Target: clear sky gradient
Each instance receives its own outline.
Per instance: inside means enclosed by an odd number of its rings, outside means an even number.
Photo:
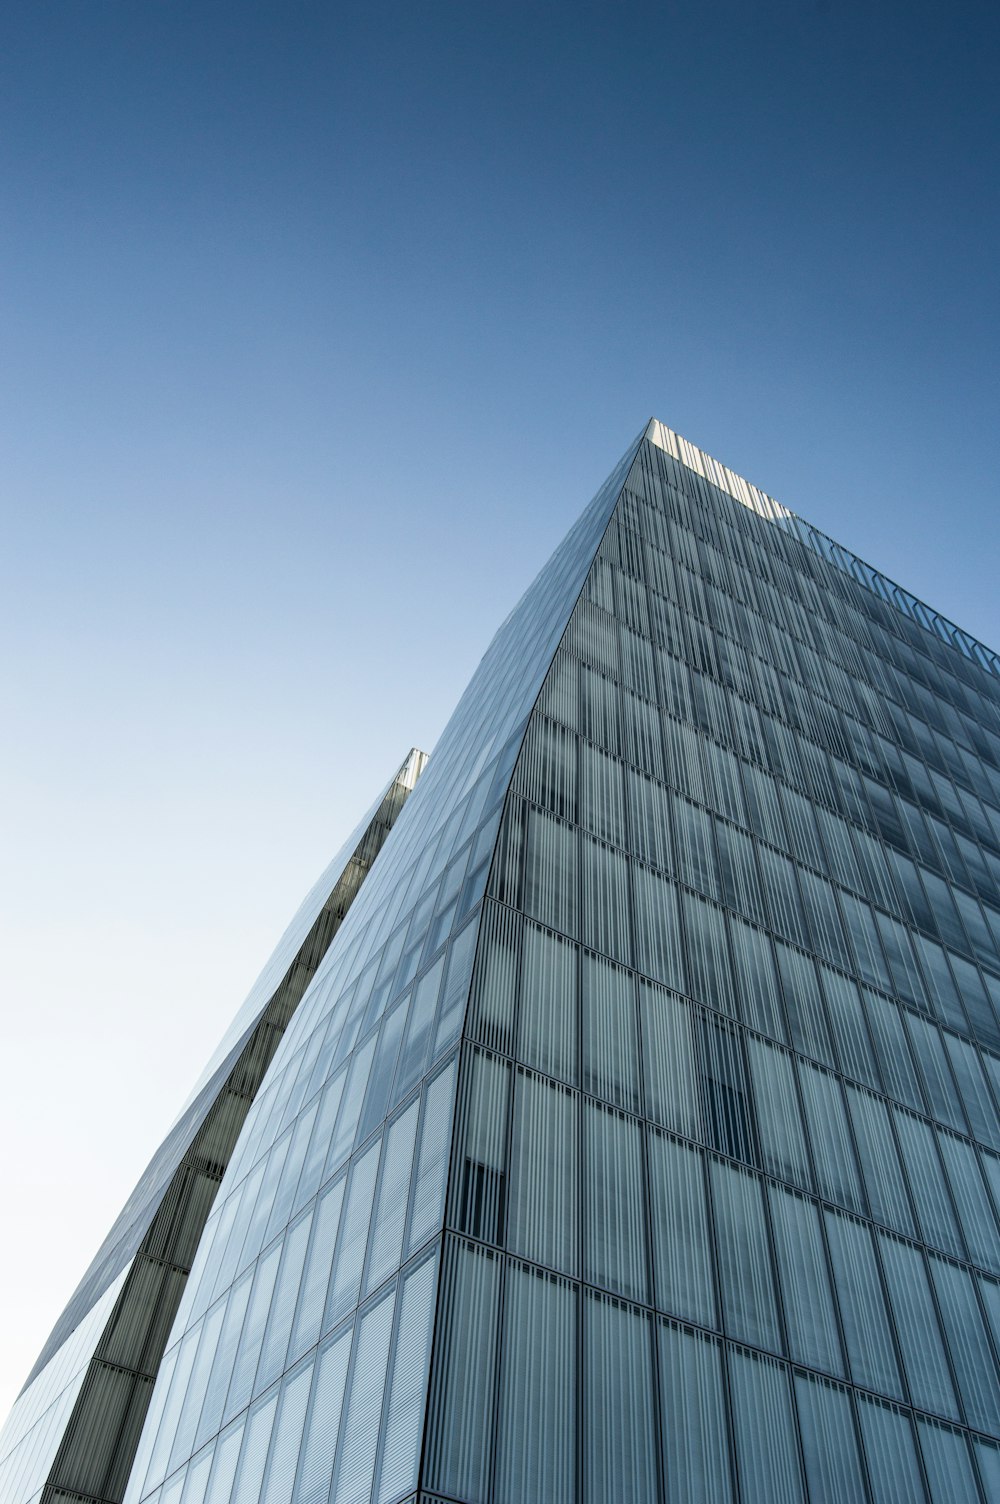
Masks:
[[[76,1281],[305,889],[411,744],[432,745],[494,629],[636,432],[653,413],[998,647],[998,38],[995,6],[958,4],[373,4],[40,0],[8,7],[0,32],[0,530],[3,1048],[0,1410],[4,1412]]]

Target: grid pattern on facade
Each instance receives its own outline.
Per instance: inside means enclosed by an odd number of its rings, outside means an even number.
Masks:
[[[248,1112],[288,1024],[422,772],[427,755],[413,748],[306,900],[213,1059],[202,1084],[141,1179],[126,1208],[59,1321],[23,1391],[0,1444],[0,1499],[70,1498],[114,1504],[122,1498],[164,1348],[216,1194]],[[287,963],[287,969],[267,1002],[269,979]],[[146,1229],[133,1255],[134,1240]]]
[[[172,1328],[125,1497],[129,1504],[626,1504],[987,1503],[1000,1493],[1000,689],[991,652],[657,423],[629,452],[495,637],[416,791],[286,1030],[233,1150]],[[52,1414],[76,1395],[52,1370]]]
[[[420,1453],[456,1082],[456,1051],[466,1010],[482,903],[503,803],[527,720],[636,450],[635,444],[499,631],[438,745],[422,780],[290,1025],[242,1133],[208,1225],[166,1351],[126,1497],[165,1503],[321,1504],[328,1499],[393,1503],[414,1490]]]
[[[652,444],[643,446],[531,720],[501,824],[464,1046],[423,1480],[435,1497],[465,1501],[609,1501],[990,1500],[1000,1489],[1000,689],[992,673],[811,548]]]

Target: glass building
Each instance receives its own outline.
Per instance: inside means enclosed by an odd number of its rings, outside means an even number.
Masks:
[[[1000,659],[898,586],[655,420],[632,446],[497,634],[427,765],[414,753],[306,903],[46,1345],[0,1440],[0,1497],[102,1504],[694,1504],[991,1504],[1000,1484]]]

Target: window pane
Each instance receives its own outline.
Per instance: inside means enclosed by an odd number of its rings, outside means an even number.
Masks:
[[[920,1447],[928,1480],[930,1497],[937,1504],[979,1504],[979,1496],[967,1442],[962,1433],[919,1419],[917,1425]]]
[[[287,1504],[291,1497],[312,1375],[312,1359],[283,1385],[280,1407],[268,1464],[268,1473],[260,1504]]]
[[[701,1119],[692,1030],[692,1014],[689,1004],[675,995],[644,981],[639,982],[639,1003],[645,1075],[646,1109],[649,1116],[667,1127],[692,1138],[701,1139]]]
[[[349,1327],[322,1351],[318,1357],[313,1393],[294,1493],[295,1504],[324,1504],[329,1494],[351,1344],[352,1331]]]
[[[520,1069],[516,1074],[511,1162],[511,1193],[507,1240],[512,1249],[547,1266],[575,1274],[577,1267],[577,1180],[579,1099],[571,1092]]]
[[[801,1118],[792,1054],[748,1035],[747,1048],[757,1108],[763,1168],[777,1177],[807,1188],[813,1187]]]
[[[883,1100],[848,1084],[846,1094],[871,1212],[875,1219],[900,1232],[912,1236],[916,1234],[912,1211],[887,1108]]]
[[[903,1160],[907,1171],[917,1215],[925,1242],[964,1257],[964,1247],[959,1234],[937,1151],[935,1135],[930,1125],[908,1113],[898,1109],[893,1112]]]
[[[380,1180],[374,1215],[366,1283],[366,1291],[374,1291],[400,1264],[419,1105],[415,1100],[408,1109],[386,1129]]]
[[[799,1416],[810,1504],[845,1504],[849,1500],[863,1500],[865,1494],[848,1391],[837,1385],[796,1372],[794,1383]]]
[[[408,1244],[409,1252],[414,1251],[440,1226],[450,1148],[452,1105],[456,1067],[453,1060],[424,1088]]]
[[[435,1348],[435,1368],[431,1383],[425,1465],[428,1487],[480,1504],[486,1500],[493,1429],[496,1328],[499,1287],[499,1256],[478,1246],[456,1241],[448,1245],[443,1272],[441,1337]]]
[[[632,974],[602,957],[584,951],[582,957],[583,1081],[584,1089],[605,1100],[636,1111],[639,1095],[636,1029],[635,984]]]
[[[835,1374],[841,1374],[843,1370],[832,1297],[830,1291],[818,1209],[815,1203],[771,1184],[768,1188],[790,1354],[795,1359]]]
[[[859,1400],[859,1418],[875,1504],[918,1504],[926,1498],[917,1461],[910,1421],[906,1415],[892,1407],[861,1396]]]
[[[697,1500],[707,1504],[727,1504],[732,1498],[720,1344],[671,1323],[659,1324],[659,1344],[664,1478],[667,1504],[688,1504]]]
[[[359,1318],[353,1367],[344,1415],[343,1431],[334,1489],[338,1504],[367,1504],[371,1494],[395,1300],[395,1288],[391,1288],[378,1304]]]
[[[358,1301],[363,1261],[367,1242],[381,1142],[376,1141],[352,1166],[336,1255],[333,1262],[333,1275],[324,1326],[328,1330],[350,1312]]]
[[[732,1014],[734,1010],[734,995],[723,910],[692,893],[684,892],[682,896],[688,946],[689,968],[688,989],[693,997],[720,1012]]]
[[[583,1477],[586,1504],[647,1504],[657,1496],[657,1478],[650,1317],[625,1305],[587,1293],[584,1302],[584,1356]]]
[[[577,835],[574,828],[541,811],[528,806],[526,818],[524,886],[524,911],[547,926],[569,935],[577,934]]]
[[[901,1397],[902,1393],[892,1334],[869,1229],[865,1224],[828,1211],[825,1219],[834,1277],[852,1375],[856,1382],[888,1394]]]
[[[701,1087],[707,1140],[720,1152],[748,1163],[758,1163],[759,1159],[753,1128],[748,1088],[740,1043],[741,1031],[727,1026],[707,1013],[701,1011]]]
[[[572,1504],[577,1496],[575,1481],[576,1327],[577,1291],[564,1280],[542,1274],[518,1264],[510,1264],[506,1280],[496,1498],[499,1504],[534,1504],[542,1499],[553,1504]]]
[[[685,991],[685,979],[682,961],[676,888],[649,868],[635,864],[632,869],[635,895],[635,939],[638,968],[647,976],[679,991]]]
[[[507,1062],[475,1049],[469,1058],[463,1098],[462,1120],[457,1130],[461,1151],[452,1194],[458,1199],[455,1214],[459,1228],[473,1236],[498,1244],[502,1241],[506,1201],[506,1147],[511,1069]]]
[[[657,1306],[666,1312],[713,1326],[717,1325],[705,1193],[703,1155],[693,1147],[654,1131],[649,1134],[648,1147],[650,1161],[651,1219]]]
[[[584,1221],[586,1278],[601,1286],[641,1299],[646,1299],[646,1262],[644,1220],[645,1188],[639,1123],[612,1109],[604,1109],[591,1102],[584,1103],[585,1183]]]
[[[775,1039],[785,1041],[787,1037],[780,990],[769,937],[765,933],[730,913],[727,918],[735,965],[735,1012],[749,1026]]]
[[[836,1077],[800,1061],[799,1072],[806,1118],[810,1132],[819,1190],[826,1198],[859,1212],[865,1208],[855,1164],[853,1147],[839,1083]]]
[[[741,1498],[745,1504],[800,1504],[803,1492],[786,1370],[777,1362],[737,1349],[732,1352],[730,1367],[733,1395],[733,1419],[741,1481]]]
[[[525,927],[519,1029],[519,1053],[525,1062],[548,1074],[575,1084],[577,1073],[577,947],[567,939],[528,923]]]
[[[761,1181],[757,1177],[711,1157],[709,1162],[719,1253],[719,1272],[726,1331],[736,1337],[778,1351],[780,1344],[771,1262],[764,1215]]]
[[[932,1254],[928,1261],[941,1312],[952,1363],[955,1371],[968,1423],[996,1435],[1000,1435],[1000,1372],[992,1356],[970,1273]]]
[[[583,835],[581,839],[582,874],[582,908],[580,936],[584,943],[603,954],[627,962],[632,960],[630,928],[629,864],[621,851]]]
[[[389,1398],[378,1494],[379,1504],[386,1504],[416,1485],[424,1414],[427,1377],[436,1288],[437,1257],[429,1259],[408,1274],[402,1286],[399,1320],[389,1386]]]
[[[920,1249],[886,1234],[878,1234],[878,1240],[911,1395],[916,1405],[953,1418],[959,1418],[941,1335]]]

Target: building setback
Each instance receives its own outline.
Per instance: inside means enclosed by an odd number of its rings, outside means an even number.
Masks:
[[[428,763],[413,753],[305,904],[47,1343],[0,1440],[0,1501],[97,1504],[529,1504],[987,1504],[1000,1498],[1000,669],[997,655],[654,419],[632,446],[497,634]]]

